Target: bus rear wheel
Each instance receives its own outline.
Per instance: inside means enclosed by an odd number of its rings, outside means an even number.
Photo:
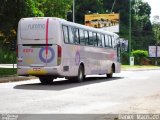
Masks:
[[[39,78],[40,82],[43,84],[49,84],[53,83],[53,79],[55,78],[48,76],[42,76],[40,77]]]
[[[77,82],[82,82],[83,81],[85,77],[84,73],[84,69],[83,65],[80,65],[78,71]]]
[[[112,78],[113,76],[113,67],[111,67],[111,69],[110,73],[107,73],[107,78]]]

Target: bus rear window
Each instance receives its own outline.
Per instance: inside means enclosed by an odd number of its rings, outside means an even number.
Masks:
[[[54,23],[50,23],[52,22],[48,20],[48,24],[47,21],[47,19],[24,19],[26,20],[22,20],[20,29],[20,35],[22,40],[36,40],[34,39],[41,40],[46,39],[46,35],[48,38],[49,39],[53,39],[53,27],[51,27],[55,25],[51,25]],[[48,28],[48,32],[47,30]]]

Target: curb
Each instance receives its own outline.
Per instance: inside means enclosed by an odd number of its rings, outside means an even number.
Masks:
[[[27,80],[36,79],[36,77],[32,76],[27,77],[19,76],[12,76],[8,77],[0,77],[0,83],[14,82],[19,81],[23,81]]]

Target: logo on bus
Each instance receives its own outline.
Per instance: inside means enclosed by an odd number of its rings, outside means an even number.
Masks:
[[[75,57],[75,61],[76,65],[79,65],[80,61],[80,55],[79,51],[77,51]]]
[[[48,50],[50,54],[48,56],[45,54],[46,48],[44,47],[40,49],[39,56],[40,60],[45,63],[49,63],[53,61],[55,56],[55,53],[53,49],[54,48],[48,47]],[[46,58],[46,56],[47,56],[47,57]]]
[[[40,29],[44,30],[45,28],[45,24],[29,24],[28,27],[28,29],[33,30]]]

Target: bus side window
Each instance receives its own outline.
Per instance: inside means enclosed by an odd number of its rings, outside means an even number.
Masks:
[[[93,36],[92,32],[89,31],[89,38],[88,45],[93,45],[93,39],[94,41]]]
[[[70,27],[69,28],[69,40],[70,42],[69,43],[73,44],[74,42],[74,36],[72,30],[74,28]]]
[[[111,48],[113,48],[113,37],[111,35]]]
[[[112,45],[114,49],[116,45],[114,36],[112,36]]]
[[[68,27],[66,26],[61,27],[63,28],[63,32],[64,40],[65,43],[69,43],[69,38],[68,31]]]
[[[102,39],[101,34],[97,33],[97,35],[98,47],[102,47]]]
[[[109,47],[112,47],[112,40],[111,36],[108,36],[109,40]]]
[[[105,35],[105,47],[109,47],[109,40],[108,35]]]
[[[79,29],[80,42],[81,45],[85,45],[84,32],[82,29]]]
[[[88,31],[85,30],[84,33],[84,40],[86,44],[87,46],[88,44],[89,36],[88,35]]]
[[[79,30],[77,28],[73,28],[74,41],[75,44],[79,44],[80,43],[79,40],[80,36],[79,38]]]
[[[98,45],[97,33],[93,32],[93,45],[96,46]]]
[[[106,46],[104,44],[105,40],[105,36],[103,35],[101,35],[102,43],[102,47]]]

